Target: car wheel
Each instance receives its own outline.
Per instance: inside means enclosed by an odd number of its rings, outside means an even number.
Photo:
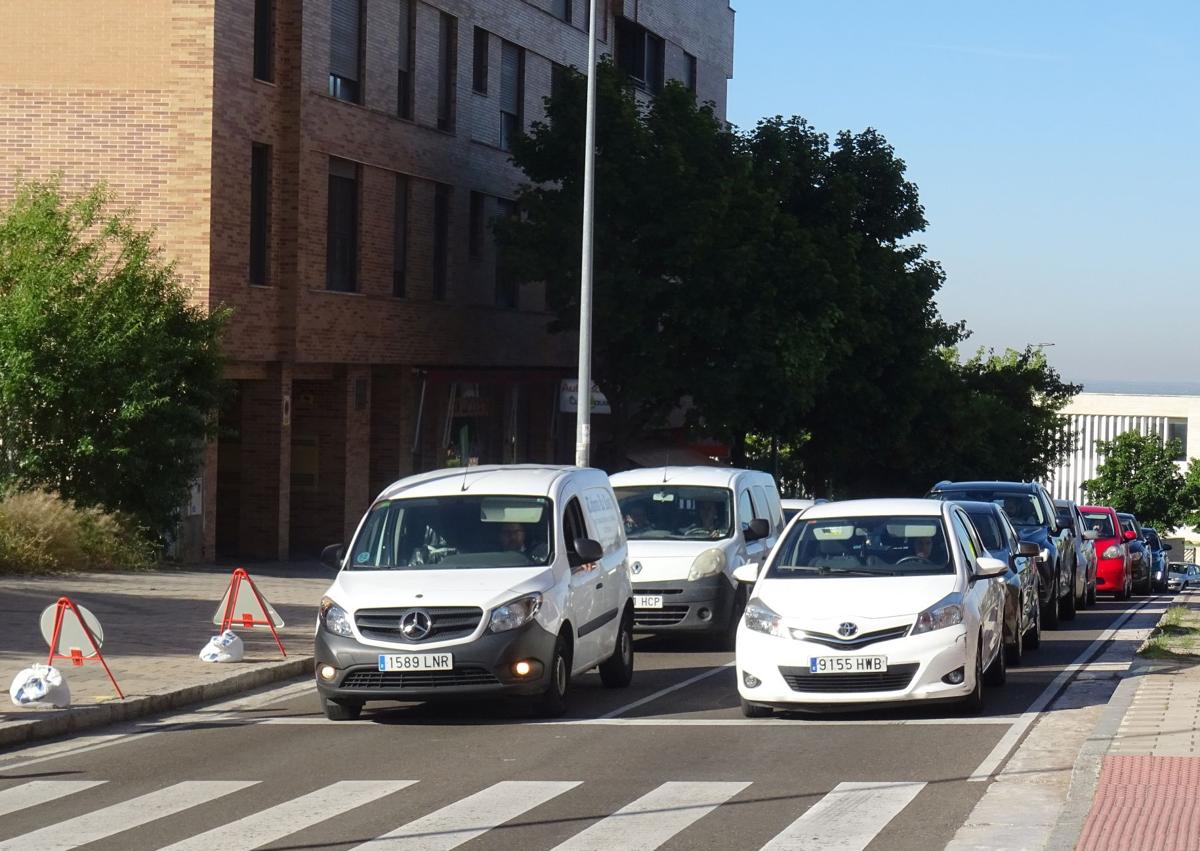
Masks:
[[[1022,623],[1018,618],[1018,623],[1012,643],[1006,643],[1004,647],[1004,651],[1007,655],[1007,664],[1018,666],[1021,664],[1024,656],[1024,636],[1027,628],[1025,623]]]
[[[1042,608],[1042,615],[1041,617],[1044,628],[1052,630],[1058,629],[1060,624],[1058,595],[1059,581],[1059,574],[1056,570],[1054,577],[1054,581],[1052,585],[1052,593],[1050,601]]]
[[[961,700],[960,707],[963,713],[969,715],[975,715],[982,711],[984,704],[983,685],[984,679],[982,667],[982,645],[981,640],[978,646],[974,668],[973,690]]]
[[[1085,593],[1087,605],[1090,607],[1094,607],[1097,602],[1097,590],[1094,580]]]
[[[1116,592],[1115,599],[1119,601],[1124,601],[1129,599],[1131,589],[1129,572],[1125,571],[1123,584],[1120,591]]]
[[[1030,628],[1029,634],[1027,639],[1028,649],[1034,649],[1040,648],[1041,636],[1041,608],[1038,604],[1033,607],[1033,624]]]
[[[613,654],[599,666],[599,675],[604,686],[610,688],[625,688],[632,682],[634,667],[633,629],[632,609],[627,609],[621,621]]]
[[[338,701],[321,696],[321,705],[327,719],[333,721],[351,721],[359,718],[363,708],[363,701]]]
[[[560,635],[556,643],[549,668],[550,680],[544,692],[535,700],[534,709],[537,715],[543,717],[558,717],[566,711],[566,696],[570,678],[570,656],[564,638]]]
[[[984,680],[987,685],[992,686],[1001,686],[1005,684],[1007,677],[1007,668],[1006,655],[1003,651],[1003,645],[996,654],[993,660],[984,673]]]
[[[774,713],[772,707],[750,702],[742,698],[740,702],[742,714],[747,718],[762,718],[771,717]]]
[[[1073,569],[1071,576],[1070,589],[1068,594],[1064,597],[1060,597],[1060,619],[1069,621],[1075,618],[1077,610],[1077,598],[1075,592],[1076,575]]]

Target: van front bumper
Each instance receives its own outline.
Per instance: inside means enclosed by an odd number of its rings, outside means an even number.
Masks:
[[[732,610],[733,590],[723,573],[693,581],[673,580],[633,583],[632,590],[635,599],[634,620],[635,632],[709,632],[723,630],[727,625]],[[638,608],[638,597],[662,596],[662,608]]]
[[[315,637],[314,676],[318,690],[324,697],[346,702],[361,702],[371,700],[420,701],[440,698],[465,698],[503,695],[534,696],[543,693],[549,685],[549,667],[558,637],[535,622],[518,629],[500,633],[485,633],[477,639],[463,643],[426,648],[410,645],[402,647],[381,647],[364,644],[353,638],[338,636],[320,628]],[[453,655],[453,669],[448,671],[379,671],[379,656],[406,653],[449,653]],[[535,671],[526,677],[516,676],[511,667],[521,660],[536,662]],[[321,670],[326,664],[335,668],[333,678],[321,677]]]

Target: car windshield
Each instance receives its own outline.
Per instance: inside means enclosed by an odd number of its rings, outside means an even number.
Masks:
[[[777,578],[802,578],[835,575],[860,576],[897,576],[954,573],[940,516],[865,516],[799,520],[780,544],[768,575]]]
[[[465,495],[380,501],[372,507],[350,551],[346,570],[403,569],[462,569],[523,567],[549,564],[553,557],[552,504],[546,497]]]
[[[728,538],[732,533],[732,493],[726,488],[663,484],[615,488],[615,492],[625,525],[628,540],[714,540]]]
[[[1086,528],[1096,530],[1100,537],[1114,537],[1116,536],[1111,515],[1101,512],[1083,512]]]
[[[1014,525],[1027,527],[1047,525],[1039,500],[1032,493],[1007,491],[1000,489],[956,489],[940,491],[933,495],[940,499],[954,501],[993,502],[1001,507]]]
[[[973,512],[967,511],[968,515],[975,526],[985,547],[989,550],[997,550],[1006,548],[1006,544],[1003,538],[998,519],[991,512]]]

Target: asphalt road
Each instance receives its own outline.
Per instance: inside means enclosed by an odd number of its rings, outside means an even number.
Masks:
[[[1129,661],[1132,641],[1095,641],[1146,598],[1125,604],[1104,600],[1059,631],[1043,633],[1043,643],[1000,689],[990,689],[984,714],[964,719],[949,707],[890,708],[869,713],[742,719],[729,654],[690,650],[687,642],[640,638],[635,683],[625,690],[605,690],[594,673],[576,680],[569,715],[553,722],[531,721],[521,708],[505,705],[450,706],[369,704],[361,721],[338,724],[324,720],[309,682],[288,684],[249,699],[0,756],[0,849],[88,848],[133,851],[171,847],[205,849],[386,849],[707,849],[927,849],[944,847],[989,786],[987,778],[1012,752],[1035,719],[1027,710],[1055,711],[1049,695],[1071,679],[1060,675],[1091,648],[1094,670],[1114,670]],[[1149,627],[1158,616],[1134,612],[1125,623]]]

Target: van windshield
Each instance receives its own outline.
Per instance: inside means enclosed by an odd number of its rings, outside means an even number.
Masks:
[[[940,516],[870,516],[866,517],[843,517],[800,520],[790,527],[789,533],[779,545],[768,575],[774,578],[807,578],[834,575],[857,576],[897,576],[953,573],[955,569]]]
[[[550,499],[526,496],[465,495],[380,501],[372,507],[350,551],[346,570],[407,569],[477,569],[523,567],[549,564],[553,557],[553,508]]]
[[[727,538],[732,534],[732,492],[725,488],[663,484],[657,485],[621,487],[615,489],[628,540],[715,540]]]

